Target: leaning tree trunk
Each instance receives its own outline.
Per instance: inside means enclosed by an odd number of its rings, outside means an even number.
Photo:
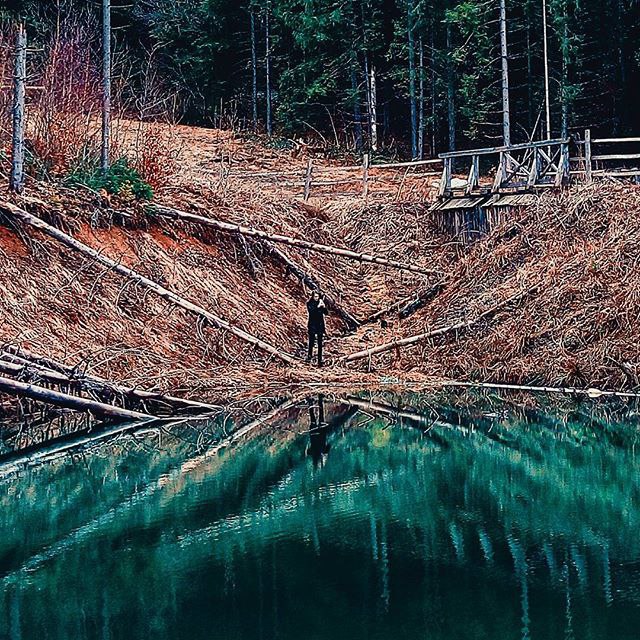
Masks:
[[[111,0],[103,0],[103,61],[102,94],[102,137],[101,160],[101,169],[105,175],[109,170],[110,162],[111,113]]]
[[[12,191],[19,193],[23,192],[24,184],[25,131],[26,77],[27,37],[25,23],[20,23],[17,28],[15,54],[14,79],[12,155],[10,182],[10,187]]]

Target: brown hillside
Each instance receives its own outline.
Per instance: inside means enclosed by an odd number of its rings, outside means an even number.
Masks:
[[[450,377],[479,380],[629,387],[636,385],[638,306],[638,187],[604,182],[541,198],[536,206],[511,216],[489,236],[466,249],[437,230],[428,211],[434,183],[432,176],[379,169],[366,201],[360,184],[318,189],[303,203],[301,183],[307,160],[225,132],[182,127],[166,131],[180,158],[167,185],[157,191],[156,201],[187,211],[309,240],[379,255],[441,271],[443,276],[421,276],[279,245],[288,256],[321,282],[323,289],[359,320],[441,280],[444,289],[427,305],[402,321],[392,314],[345,337],[345,327],[336,317],[330,318],[329,367],[321,371],[303,365],[285,368],[229,334],[211,327],[45,237],[6,221],[0,232],[0,310],[3,318],[0,340],[73,363],[81,361],[101,375],[143,386],[203,395],[227,385],[264,382],[379,380],[381,375],[415,379]],[[304,356],[306,288],[254,240],[242,240],[202,226],[152,218],[126,202],[34,182],[16,203],[106,254],[245,330],[295,356]],[[383,343],[474,318],[519,292],[523,296],[472,327],[406,348],[397,349],[345,366],[341,357]],[[313,159],[320,176],[343,180],[352,171],[325,160]],[[297,172],[293,178],[276,178],[276,172]]]

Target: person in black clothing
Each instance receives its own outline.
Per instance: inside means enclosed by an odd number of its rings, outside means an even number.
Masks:
[[[314,468],[322,467],[330,450],[331,445],[327,443],[329,432],[329,425],[325,422],[324,409],[324,395],[318,395],[318,414],[317,414],[311,398],[308,399],[310,423],[309,432],[309,444],[305,453],[312,458]]]
[[[325,332],[325,321],[324,316],[328,313],[325,303],[318,291],[314,291],[311,297],[307,303],[308,317],[308,351],[307,362],[311,361],[313,354],[313,350],[316,340],[318,345],[318,366],[323,367],[323,340]]]

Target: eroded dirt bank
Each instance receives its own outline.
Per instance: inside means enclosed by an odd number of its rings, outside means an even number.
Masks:
[[[0,340],[74,364],[81,361],[94,373],[132,385],[195,396],[211,397],[237,385],[331,381],[357,384],[395,378],[421,380],[453,377],[468,380],[627,388],[637,386],[638,347],[636,337],[640,299],[638,289],[640,189],[627,184],[599,183],[541,197],[535,206],[508,216],[488,237],[467,248],[438,231],[429,212],[433,178],[415,175],[398,186],[396,176],[381,175],[376,190],[365,202],[360,193],[319,193],[304,203],[298,188],[282,186],[282,181],[251,180],[250,173],[301,168],[305,160],[242,142],[221,132],[185,129],[180,134],[190,150],[170,185],[156,194],[157,202],[205,216],[358,251],[376,254],[439,272],[428,275],[409,273],[288,247],[279,247],[289,258],[320,283],[337,304],[360,321],[398,302],[431,290],[422,307],[400,319],[396,310],[350,334],[336,312],[329,318],[328,366],[321,371],[301,364],[289,367],[105,268],[4,215],[0,229]],[[95,194],[31,183],[25,195],[12,201],[101,252],[297,358],[304,357],[306,285],[262,243],[197,225],[159,219],[140,206]],[[350,362],[343,360],[350,354],[456,324],[458,329]],[[233,157],[233,172],[222,168],[226,157]]]

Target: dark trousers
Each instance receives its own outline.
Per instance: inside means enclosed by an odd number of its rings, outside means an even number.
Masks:
[[[310,362],[312,358],[314,346],[317,339],[318,349],[318,365],[322,366],[323,360],[323,342],[324,332],[309,329],[308,334],[308,354],[307,358]]]

